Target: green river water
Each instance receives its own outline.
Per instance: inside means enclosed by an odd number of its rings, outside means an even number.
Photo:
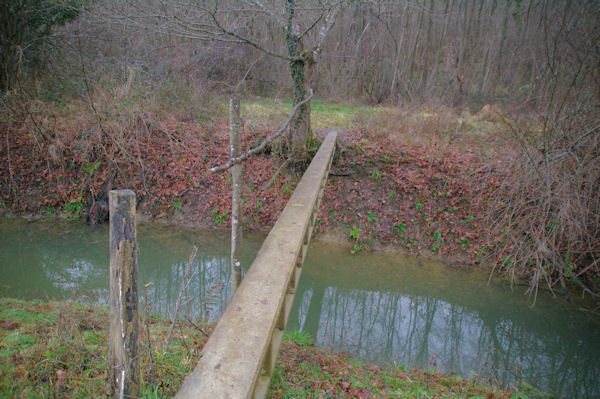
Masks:
[[[307,332],[316,339],[316,346],[347,352],[364,361],[425,369],[437,368],[445,373],[452,373],[511,386],[523,381],[560,398],[600,398],[600,323],[588,313],[547,292],[540,293],[534,307],[524,288],[511,289],[509,282],[498,279],[488,283],[488,272],[472,269],[457,269],[420,259],[377,253],[360,253],[352,256],[347,249],[313,241],[308,254],[287,330],[297,329]],[[67,299],[106,305],[108,294],[108,227],[44,220],[30,222],[20,219],[0,218],[0,295],[9,297]],[[148,283],[147,300],[150,311],[168,316],[173,311],[188,257],[194,244],[199,247],[183,313],[192,319],[217,320],[229,297],[229,233],[225,231],[185,229],[169,226],[141,224],[138,228],[139,260],[139,285],[144,307],[143,286]],[[245,235],[243,244],[245,265],[249,265],[264,239],[262,235]]]

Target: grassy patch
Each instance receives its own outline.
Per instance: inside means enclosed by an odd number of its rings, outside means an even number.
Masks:
[[[90,307],[74,303],[38,302],[29,302],[3,298],[0,302],[0,321],[11,324],[10,329],[0,327],[0,397],[69,397],[73,398],[106,397],[107,389],[108,309],[100,307]],[[155,398],[172,397],[197,361],[204,339],[200,332],[186,323],[179,326],[167,353],[162,353],[162,344],[170,323],[153,317],[150,321],[150,338],[146,336],[143,328],[141,340],[141,363],[143,379],[142,398]],[[151,359],[148,341],[152,352]]]
[[[284,342],[293,342],[301,346],[306,346],[311,345],[315,342],[308,333],[297,330],[289,332],[284,335]]]
[[[74,303],[26,301],[2,298],[0,306],[0,397],[36,397],[74,398],[107,397],[108,310],[104,307],[92,307]],[[456,377],[445,377],[437,373],[425,373],[367,365],[340,354],[315,348],[309,335],[296,331],[286,334],[269,392],[270,398],[363,397],[395,397],[399,398],[432,397],[481,397],[510,398],[509,393],[480,386]],[[150,335],[145,335],[145,319],[141,338],[142,398],[164,398],[174,396],[186,376],[196,364],[206,339],[197,328],[187,323],[180,323],[176,329],[168,351],[162,352],[164,339],[169,328],[169,322],[155,317],[149,317]]]
[[[286,340],[283,344],[277,366],[272,379],[269,394],[269,398],[378,398],[382,397],[399,398],[476,398],[484,397],[511,398],[514,394],[489,387],[481,386],[459,377],[447,377],[435,372],[420,372],[416,370],[408,371],[365,364],[351,359],[343,354],[338,354],[297,343],[292,340]]]
[[[316,99],[311,101],[311,123],[313,128],[318,128],[335,127],[343,129],[351,129],[355,127],[357,121],[367,119],[375,118],[382,108],[376,108],[356,105],[333,103]],[[289,114],[292,107],[291,101],[288,100],[279,102],[268,99],[260,98],[242,104],[242,116],[252,125],[268,122],[273,124],[282,123]]]
[[[337,103],[314,99],[311,103],[311,124],[314,129],[335,127],[344,130],[354,130],[374,132],[386,136],[396,144],[423,145],[441,144],[445,145],[454,144],[471,149],[478,148],[489,150],[498,144],[490,145],[499,130],[503,127],[500,120],[491,118],[486,113],[473,115],[466,111],[459,115],[455,110],[441,106],[396,107],[372,106]],[[242,101],[242,115],[251,129],[271,129],[280,124],[287,118],[292,107],[291,100],[275,101],[265,98],[255,98]]]

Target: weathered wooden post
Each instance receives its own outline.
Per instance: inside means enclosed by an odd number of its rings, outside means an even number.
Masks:
[[[110,335],[109,352],[109,367],[108,374],[111,396],[115,398],[138,398],[140,394],[140,376],[138,336],[139,319],[138,314],[137,259],[136,223],[135,216],[136,209],[135,202],[135,193],[130,190],[114,190],[109,192],[110,228]]]
[[[241,163],[237,163],[232,166],[232,191],[231,244],[231,295],[233,295],[241,282],[242,274],[241,259],[242,210],[243,166]],[[241,128],[240,105],[239,96],[235,95],[230,99],[230,158],[232,159],[240,155],[240,132]]]

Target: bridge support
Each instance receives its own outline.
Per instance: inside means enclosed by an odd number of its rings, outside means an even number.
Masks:
[[[195,369],[185,380],[176,398],[265,398],[299,280],[302,266],[308,247],[334,152],[337,133],[333,132],[326,137],[278,220],[263,244],[244,279],[218,322],[214,331],[205,346],[201,357]]]

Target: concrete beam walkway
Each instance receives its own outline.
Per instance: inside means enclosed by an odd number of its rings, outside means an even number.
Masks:
[[[197,367],[185,380],[176,397],[180,399],[195,398],[265,398],[295,294],[322,195],[335,149],[337,133],[333,132],[326,137],[278,220],[269,234],[238,289],[218,322],[214,331],[205,346]]]

